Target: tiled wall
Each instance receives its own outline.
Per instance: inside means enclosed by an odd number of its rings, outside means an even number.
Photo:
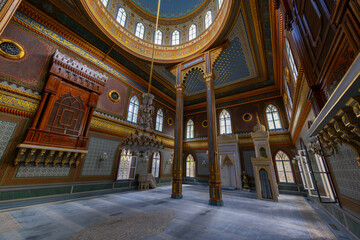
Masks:
[[[1,120],[0,121],[0,163],[1,161],[3,156],[11,139],[16,128],[17,124],[16,122],[12,122]]]
[[[244,166],[246,174],[251,177],[254,177],[252,164],[251,161],[251,157],[256,157],[255,151],[251,150],[252,151],[242,151],[241,155],[244,162]]]
[[[209,170],[208,159],[208,155],[205,153],[196,153],[197,163],[197,174],[200,175],[209,175]],[[204,161],[206,162],[206,166],[203,166],[202,163]]]
[[[95,137],[91,137],[89,141],[88,149],[88,153],[86,156],[82,169],[81,176],[111,176],[113,166],[115,161],[118,161],[118,159],[115,159],[116,152],[119,145],[119,142]],[[100,157],[103,153],[107,153],[108,158],[104,161],[100,161]]]
[[[69,176],[71,168],[72,167],[65,166],[55,165],[57,166],[47,165],[48,166],[40,165],[36,166],[32,165],[26,165],[28,166],[21,165],[18,169],[18,170],[16,174],[16,178],[28,178],[49,177],[64,177]]]
[[[360,201],[360,168],[357,163],[356,158],[355,152],[353,151],[351,147],[346,144],[342,144],[342,146],[338,145],[338,153],[332,156],[328,157],[329,162],[333,171],[335,179],[339,188],[341,194],[347,197]]]

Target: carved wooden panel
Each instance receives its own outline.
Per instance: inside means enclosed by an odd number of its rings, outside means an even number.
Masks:
[[[103,75],[89,68],[85,65],[57,51],[56,51],[44,91],[43,97],[36,115],[24,143],[45,146],[62,147],[78,149],[85,149],[87,144],[88,139],[87,135],[93,111],[102,92],[106,82],[107,78]]]

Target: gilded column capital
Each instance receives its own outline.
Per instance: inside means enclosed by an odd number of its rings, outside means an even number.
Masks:
[[[204,75],[205,81],[207,82],[213,80],[214,80],[215,75],[213,74],[215,73],[210,72],[205,74]]]
[[[185,85],[183,83],[179,83],[175,85],[176,90],[179,90],[184,91],[185,89]]]

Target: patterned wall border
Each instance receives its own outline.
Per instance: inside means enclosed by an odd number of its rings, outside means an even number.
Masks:
[[[28,117],[33,116],[36,112],[39,102],[40,101],[36,100],[8,92],[1,90],[0,91],[0,108],[2,108],[2,110],[6,109],[10,109],[7,111],[11,111],[11,109],[22,112],[24,112],[24,116],[28,114]]]

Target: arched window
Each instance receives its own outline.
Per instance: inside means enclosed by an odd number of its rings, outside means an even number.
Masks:
[[[197,27],[196,24],[192,24],[189,29],[189,41],[195,38],[196,36],[197,31]]]
[[[212,21],[212,13],[210,9],[209,12],[208,10],[205,16],[205,29],[206,29],[211,25]]]
[[[231,122],[231,118],[229,112],[227,110],[223,110],[220,114],[219,119],[220,130],[220,134],[231,134],[232,132]]]
[[[120,7],[118,10],[117,16],[116,18],[117,22],[124,27],[126,22],[127,15],[124,9],[125,8]]]
[[[285,38],[285,42],[287,55],[289,62],[290,66],[294,79],[295,83],[296,82],[298,74],[297,68],[295,63],[294,59],[289,42],[287,38]]]
[[[269,130],[281,129],[282,127],[280,119],[279,111],[278,110],[274,105],[271,104],[267,106],[266,110],[266,114],[268,125]]]
[[[172,43],[171,41],[172,45],[176,45],[180,44],[180,32],[178,30],[174,30],[176,31],[173,31],[172,36]]]
[[[218,0],[219,9],[220,8],[221,8],[223,1],[224,0]]]
[[[162,44],[163,34],[161,30],[157,30],[155,36],[155,44],[161,45]]]
[[[143,39],[144,39],[145,33],[145,28],[143,24],[141,23],[137,23],[136,26],[135,31],[135,35],[140,38]]]
[[[157,113],[156,120],[156,125],[155,130],[159,131],[161,132],[163,128],[163,112],[160,108]]]
[[[186,127],[186,138],[194,138],[194,124],[192,120],[190,120],[192,119],[188,120]]]
[[[136,124],[137,122],[138,113],[139,109],[139,101],[137,97],[137,96],[133,95],[135,96],[131,97],[128,110],[128,115],[127,120],[131,122]]]
[[[190,154],[189,154],[186,159],[186,177],[195,177],[196,173],[195,175],[195,162],[193,156]]]
[[[160,156],[159,152],[155,152],[153,155],[152,164],[152,173],[151,171],[152,175],[156,178],[159,177],[160,167]]]
[[[108,1],[109,0],[101,0],[104,6],[107,7]]]
[[[277,153],[275,156],[275,160],[277,171],[279,182],[284,183],[294,183],[294,179],[292,170],[290,160],[287,154],[280,150]]]
[[[135,170],[136,162],[135,158],[132,157],[132,155],[131,151],[127,149],[123,149],[121,153],[119,165],[118,169],[117,180],[129,179],[133,179],[135,175]]]

